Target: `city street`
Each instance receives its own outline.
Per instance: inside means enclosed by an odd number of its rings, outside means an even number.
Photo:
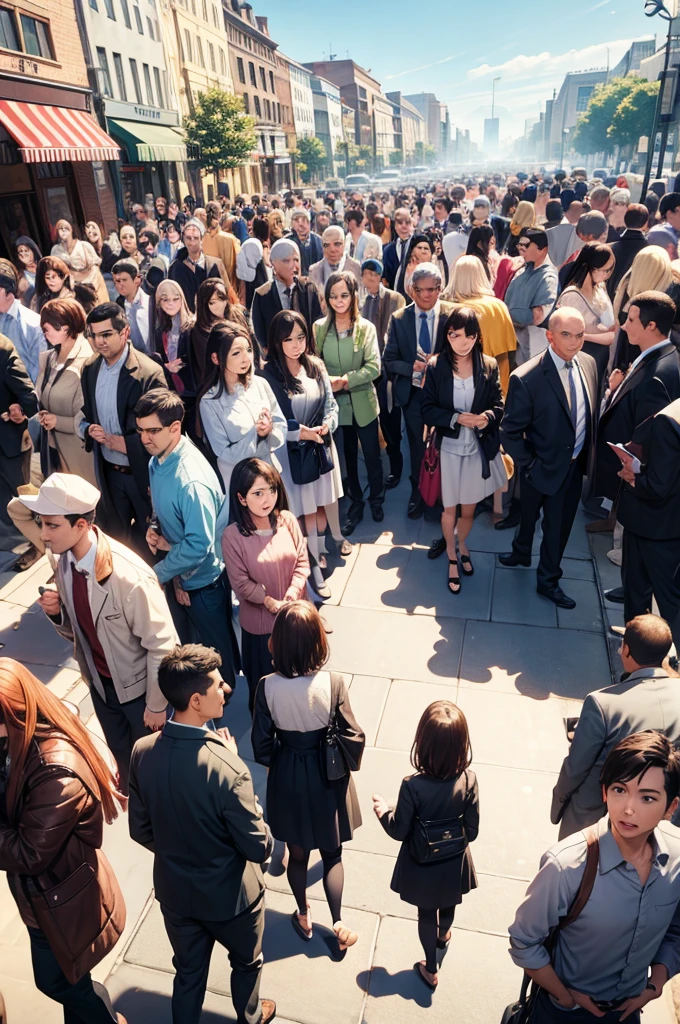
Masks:
[[[469,541],[476,572],[457,597],[446,593],[446,560],[428,561],[425,553],[438,525],[405,518],[406,483],[388,498],[385,521],[378,527],[367,517],[351,539],[358,542],[346,564],[330,556],[332,597],[324,613],[332,630],[332,665],[349,680],[353,708],[367,735],[367,747],[357,783],[365,823],[345,849],[346,879],[344,920],[361,935],[341,964],[329,958],[330,921],[320,881],[319,862],[312,860],[310,896],[316,936],[306,945],[294,934],[288,918],[295,907],[276,851],[268,880],[262,995],[276,1000],[279,1020],[293,1024],[377,1024],[425,1020],[435,1010],[438,1019],[483,1024],[496,1021],[519,989],[520,978],[507,953],[507,926],[544,849],[557,837],[548,817],[551,789],[567,746],[563,718],[576,714],[587,691],[608,684],[610,675],[595,568],[580,514],[566,552],[564,589],[578,601],[575,611],[562,611],[536,595],[533,571],[499,567],[494,554],[509,547],[509,534],[493,531],[488,514],[478,517]],[[395,799],[401,778],[409,771],[409,752],[418,718],[428,703],[441,698],[456,700],[468,718],[480,790],[481,830],[473,851],[480,887],[464,899],[434,997],[413,974],[412,964],[421,957],[413,908],[388,888],[398,848],[381,829],[371,810],[371,793]],[[151,855],[130,841],[125,817],[108,829],[104,847],[118,874],[129,906],[126,938],[94,974],[108,985],[116,1006],[132,1023],[159,1024],[170,1020],[171,954],[157,903],[151,899]],[[53,691],[79,705],[82,718],[93,728],[90,698],[65,645],[32,602],[50,573],[44,560],[26,574],[1,574],[0,635],[4,655],[24,660]],[[0,897],[0,986],[7,1000],[9,1020],[57,1024],[61,1009],[34,990],[26,934],[7,890]],[[207,1024],[232,1019],[227,957],[219,947],[213,957],[203,1020]],[[245,680],[241,682],[226,717],[263,798],[266,772],[251,761]],[[608,538],[597,537],[598,569],[609,586],[619,573],[604,557]],[[646,1010],[646,1024],[671,1020],[666,1001]]]

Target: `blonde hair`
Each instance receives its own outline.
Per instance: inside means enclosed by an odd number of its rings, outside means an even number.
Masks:
[[[613,306],[615,317],[620,313],[626,311],[631,301],[643,292],[652,290],[666,292],[673,281],[673,272],[670,257],[666,250],[658,246],[648,246],[637,254],[630,269],[623,277],[616,290]]]
[[[162,316],[167,317],[167,315],[161,307],[162,300],[170,295],[176,298],[181,298],[180,315],[180,330],[183,331],[194,324],[195,318],[189,309],[184,293],[179,284],[175,280],[167,279],[160,282],[157,287],[155,295],[155,303],[157,311],[157,321]]]
[[[285,224],[283,215],[280,210],[276,209],[267,214],[267,220],[269,224],[270,232],[270,240],[273,241],[283,237],[285,228]]]
[[[536,226],[536,212],[534,204],[528,201],[522,200],[518,204],[511,222],[511,227],[524,229]]]
[[[494,295],[482,262],[476,255],[462,255],[455,263],[449,284],[443,297],[448,300],[456,302],[462,302],[488,295]]]

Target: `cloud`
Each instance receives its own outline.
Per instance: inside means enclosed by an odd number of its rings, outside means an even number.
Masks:
[[[383,77],[383,81],[392,80],[423,70],[448,62],[458,57],[463,56],[466,51],[461,51],[437,61],[398,73],[394,75],[388,75]]]
[[[503,63],[496,65],[482,64],[467,71],[467,77],[473,80],[492,75],[501,75],[504,80],[517,80],[540,77],[559,76],[573,70],[607,66],[607,49],[609,49],[610,67],[618,62],[631,44],[632,40],[619,40],[608,43],[597,44],[555,55],[547,51],[534,55],[521,54]]]
[[[609,4],[612,0],[602,0],[590,8],[589,13],[591,13]]]

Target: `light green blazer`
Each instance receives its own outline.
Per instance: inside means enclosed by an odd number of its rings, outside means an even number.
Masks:
[[[329,376],[342,376],[347,374],[349,390],[333,392],[339,407],[339,426],[351,425],[353,416],[359,426],[364,427],[376,419],[379,413],[377,394],[373,382],[380,376],[380,357],[375,326],[367,319],[359,317],[355,323],[352,336],[339,339],[335,327],[330,327],[328,319],[320,319],[313,324],[313,331],[318,353],[325,363]]]

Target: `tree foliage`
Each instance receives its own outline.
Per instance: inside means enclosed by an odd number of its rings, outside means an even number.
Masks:
[[[420,141],[416,141],[414,151],[414,164],[419,165],[426,164],[431,165],[436,162],[437,155],[435,147],[433,145]]]
[[[308,183],[324,166],[327,162],[326,150],[321,140],[314,136],[306,136],[298,138],[297,147],[294,154],[298,169],[304,182]]]
[[[653,118],[655,98],[659,83],[649,83],[639,77],[632,75],[614,79],[609,83],[597,85],[590,98],[586,111],[580,116],[570,141],[571,146],[579,153],[588,154],[603,153],[607,155],[613,153],[615,148],[636,144],[640,135],[647,134]]]
[[[632,145],[637,145],[640,136],[651,134],[660,82],[641,82],[636,90],[628,94],[620,104],[615,112],[608,130],[608,136],[613,142],[621,147]]]
[[[255,119],[245,113],[242,98],[213,85],[204,94],[199,92],[193,113],[184,117],[182,127],[187,144],[200,148],[200,162],[204,167],[233,169],[243,165],[257,146],[257,135],[255,131]]]

